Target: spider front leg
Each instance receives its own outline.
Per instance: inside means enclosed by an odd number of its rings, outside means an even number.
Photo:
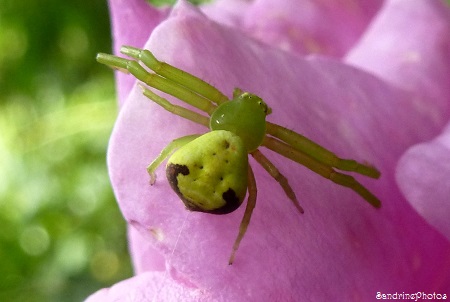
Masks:
[[[200,136],[201,135],[190,135],[182,137],[181,137],[170,142],[152,162],[147,168],[147,170],[150,176],[150,184],[152,185],[155,183],[156,179],[155,171],[164,160],[177,149],[178,149],[183,146]]]
[[[157,60],[150,51],[124,46],[121,52],[140,61],[156,73],[150,73],[135,60],[130,60],[107,54],[101,53],[97,54],[97,61],[101,63],[124,72],[128,72],[135,76],[136,78],[149,86],[178,98],[184,102],[205,112],[209,115],[216,109],[216,105],[226,102],[228,98],[213,86],[198,78],[169,64]]]
[[[161,97],[150,90],[146,88],[142,85],[139,85],[142,90],[144,95],[154,102],[162,107],[167,111],[174,114],[204,126],[209,127],[209,118],[190,110],[183,107],[175,105],[171,103],[166,99]]]
[[[121,53],[140,61],[157,74],[163,77],[171,80],[208,99],[219,105],[224,102],[228,101],[227,97],[215,87],[192,75],[167,63],[157,60],[153,53],[145,49],[141,49],[129,46],[123,46],[121,49]]]

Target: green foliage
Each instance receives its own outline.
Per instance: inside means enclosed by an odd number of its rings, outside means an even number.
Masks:
[[[0,185],[0,301],[80,301],[93,292],[132,275],[127,248],[125,224],[116,204],[108,178],[105,157],[108,139],[117,113],[112,72],[95,62],[95,54],[100,51],[110,51],[109,21],[106,0],[86,1],[80,0],[65,2],[50,0],[34,2],[2,0],[0,14],[0,88],[0,165],[3,177]]]

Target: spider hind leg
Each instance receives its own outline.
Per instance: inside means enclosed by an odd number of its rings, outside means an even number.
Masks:
[[[229,265],[233,264],[235,257],[235,255],[239,247],[240,243],[244,236],[247,230],[254,209],[256,204],[257,194],[257,189],[256,182],[254,174],[250,165],[248,167],[248,198],[246,208],[239,228],[239,232],[233,246],[231,255],[229,259]]]
[[[299,212],[303,214],[304,212],[303,208],[301,207],[291,186],[289,185],[288,180],[265,155],[257,149],[250,154],[255,158],[255,159],[281,186],[288,197],[293,203],[296,208],[297,208]]]

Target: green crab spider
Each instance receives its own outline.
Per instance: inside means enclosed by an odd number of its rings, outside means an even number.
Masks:
[[[174,140],[165,147],[159,155],[147,168],[152,186],[156,180],[155,169],[173,153],[166,164],[166,176],[171,186],[184,203],[188,210],[217,214],[225,214],[236,210],[242,203],[248,191],[247,204],[229,260],[229,264],[233,263],[235,255],[248,227],[256,202],[257,188],[254,174],[248,160],[248,153],[277,181],[300,214],[304,212],[286,178],[268,158],[258,148],[265,147],[301,165],[339,185],[350,188],[377,209],[381,206],[380,200],[354,178],[337,170],[353,172],[376,179],[380,177],[380,173],[375,167],[352,160],[339,158],[335,154],[298,133],[276,124],[266,121],[266,117],[272,111],[260,97],[236,88],[231,100],[215,87],[196,77],[167,63],[161,62],[148,50],[123,45],[121,53],[133,59],[128,59],[101,53],[97,54],[97,61],[111,67],[133,75],[140,81],[153,88],[171,95],[204,112],[207,116],[171,103],[144,86],[140,84],[143,94],[169,112],[209,128],[211,132],[201,135],[189,135]],[[154,72],[152,73],[146,70],[141,63]]]

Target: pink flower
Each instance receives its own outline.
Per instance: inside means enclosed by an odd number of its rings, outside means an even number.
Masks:
[[[373,301],[377,294],[400,293],[450,294],[450,181],[450,127],[443,128],[450,120],[450,12],[442,2],[429,0],[343,1],[220,1],[201,8],[205,13],[181,0],[172,11],[159,11],[146,5],[144,0],[110,0],[116,46],[126,44],[150,49],[157,57],[204,79],[230,96],[235,86],[260,95],[274,110],[268,119],[301,133],[342,156],[372,163],[383,172],[379,180],[357,178],[383,201],[382,209],[374,209],[352,191],[339,186],[268,150],[261,149],[288,178],[305,210],[305,215],[299,215],[280,187],[253,161],[258,187],[258,201],[249,228],[231,267],[227,262],[245,207],[231,214],[219,216],[188,212],[165,180],[163,168],[157,170],[158,182],[150,188],[146,167],[172,139],[189,134],[207,132],[204,128],[167,112],[144,97],[130,76],[119,76],[118,83],[121,110],[112,135],[108,153],[110,177],[120,208],[129,224],[130,245],[136,276],[93,294],[87,301],[311,301]]]

